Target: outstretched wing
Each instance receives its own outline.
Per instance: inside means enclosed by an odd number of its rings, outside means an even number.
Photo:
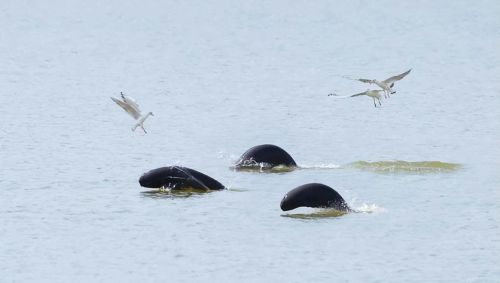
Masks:
[[[412,69],[409,69],[409,70],[403,73],[389,78],[383,81],[385,83],[389,85],[394,83],[396,81],[400,80],[410,73]]]
[[[117,99],[113,97],[110,98],[136,120],[141,117],[140,111],[135,107],[134,106],[123,101]]]
[[[364,79],[356,79],[359,81],[365,83],[369,83],[370,84],[374,83],[374,80]]]
[[[130,105],[130,106],[135,108],[138,112],[140,112],[139,107],[139,106],[136,101],[132,98],[128,96],[125,96],[122,92],[120,93],[122,98],[124,102]]]

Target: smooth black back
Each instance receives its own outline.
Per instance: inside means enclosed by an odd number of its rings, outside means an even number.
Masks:
[[[236,168],[237,167],[251,166],[252,164],[256,165],[260,163],[266,163],[272,166],[276,166],[281,165],[292,167],[296,167],[297,165],[293,158],[283,149],[275,145],[267,144],[263,144],[251,148],[244,153],[236,164]]]
[[[332,208],[342,211],[348,211],[350,210],[345,201],[340,194],[330,187],[319,183],[308,183],[300,186],[292,190],[285,195],[280,204],[281,210],[286,211],[291,210],[299,207]]]

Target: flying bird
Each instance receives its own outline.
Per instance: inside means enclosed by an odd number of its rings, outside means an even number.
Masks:
[[[381,101],[382,95],[381,97],[380,92],[382,92],[385,90],[369,90],[369,89],[363,92],[348,96],[338,96],[338,95],[334,93],[328,94],[328,96],[336,96],[340,98],[344,98],[361,96],[365,95],[372,98],[374,103],[374,106],[377,107],[377,101],[380,107],[381,105]]]
[[[139,106],[131,97],[126,96],[121,92],[120,91],[121,99],[122,100],[112,97],[110,98],[129,114],[136,120],[137,120],[137,123],[132,127],[132,131],[135,131],[137,127],[141,127],[145,134],[146,133],[147,133],[143,125],[144,121],[150,116],[154,116],[153,112],[148,112],[146,115],[142,116]]]
[[[369,80],[371,79],[356,79],[359,81],[364,83],[375,84],[384,90],[385,96],[391,96],[389,95],[395,93],[392,88],[393,87],[395,82],[400,80],[410,73],[412,69],[409,69],[409,70],[401,74],[393,76],[389,78],[382,81],[379,81],[375,79]]]

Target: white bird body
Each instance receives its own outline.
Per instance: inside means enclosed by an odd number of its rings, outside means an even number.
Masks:
[[[150,116],[154,116],[155,115],[151,112],[147,113],[146,115],[142,116],[140,111],[139,106],[135,101],[135,100],[130,97],[126,96],[122,93],[120,93],[121,95],[122,100],[112,97],[111,98],[115,103],[123,109],[136,120],[138,120],[138,121],[134,127],[132,127],[132,131],[135,131],[136,128],[140,126],[143,130],[146,134],[147,133],[143,126],[144,121]]]
[[[148,112],[147,114],[140,118],[136,124],[135,124],[133,128],[132,126],[132,131],[135,131],[136,128],[140,126],[143,130],[146,134],[147,133],[143,125],[144,121],[150,116],[154,116],[152,112]]]
[[[375,79],[372,80],[368,79],[359,79],[357,80],[365,83],[374,84],[375,84],[384,90],[384,91],[387,97],[391,94],[395,93],[392,88],[393,87],[395,82],[402,79],[411,72],[412,69],[409,69],[409,70],[401,74],[393,76],[389,78],[382,81],[379,81]]]

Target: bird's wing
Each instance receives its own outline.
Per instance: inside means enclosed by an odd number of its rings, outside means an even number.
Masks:
[[[366,79],[356,79],[359,81],[365,83],[369,83],[370,84],[374,83],[374,80]]]
[[[128,113],[135,119],[137,120],[140,116],[141,117],[140,111],[134,107],[129,104],[126,103],[113,97],[111,97],[112,100]]]
[[[367,95],[367,92],[366,91],[364,92],[352,95],[349,97],[354,97],[358,96]]]
[[[123,96],[124,102],[135,108],[138,112],[140,112],[139,107],[139,106],[136,101],[132,98],[128,96]]]
[[[124,92],[120,92],[121,97],[123,102],[124,102],[135,108],[137,112],[140,112],[139,107],[139,106],[135,100],[131,97],[130,96],[126,96],[122,93]]]
[[[412,69],[409,69],[409,70],[401,74],[394,76],[391,77],[383,81],[385,83],[389,85],[395,82],[396,81],[400,80],[410,73]]]

